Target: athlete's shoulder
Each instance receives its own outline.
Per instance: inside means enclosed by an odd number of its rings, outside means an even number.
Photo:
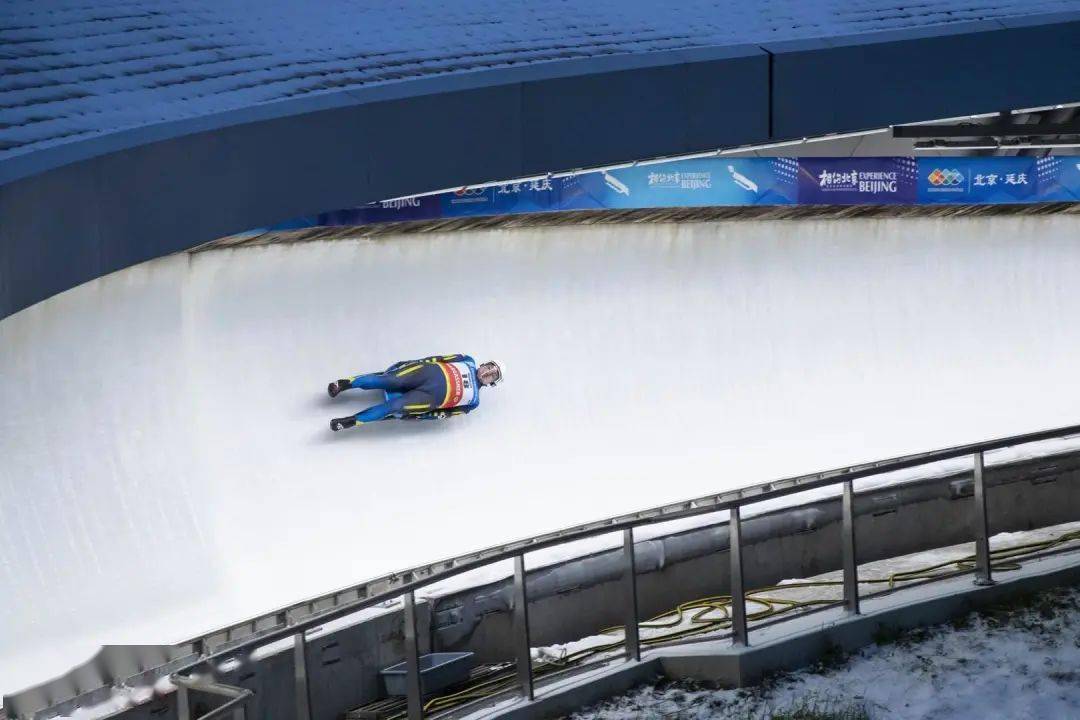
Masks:
[[[457,362],[463,362],[473,366],[475,366],[475,361],[470,355],[460,354],[455,354],[435,356],[431,358],[433,360],[450,363]]]

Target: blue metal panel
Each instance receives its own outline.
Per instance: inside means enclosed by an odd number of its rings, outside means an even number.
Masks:
[[[1080,94],[1080,12],[1067,16],[1045,16],[1043,24],[986,22],[951,25],[935,30],[891,32],[803,43],[799,42],[764,46],[774,54],[773,117],[775,136],[787,138],[857,130],[941,118],[1076,101]]]
[[[0,76],[0,160],[127,129],[208,116],[269,103],[487,71],[508,67],[537,66],[578,58],[593,60],[696,48],[863,36],[884,31],[925,31],[955,23],[992,21],[1010,25],[1039,14],[1080,11],[1080,0],[943,0],[913,4],[904,0],[679,0],[658,5],[652,0],[459,0],[451,4],[435,0],[185,0],[127,0],[121,3],[87,3],[80,0],[6,0],[0,4]]]
[[[245,2],[138,0],[120,12],[69,0],[9,0],[0,7],[3,79],[0,83],[0,318],[79,283],[132,264],[250,228],[388,197],[501,178],[733,145],[1080,99],[1080,0],[945,0],[915,11],[897,0],[852,0],[840,7],[822,0],[776,0],[750,5],[732,0],[684,0],[659,12],[647,0],[595,0],[550,4],[467,0],[451,5],[424,0],[392,6],[373,0],[331,0],[316,4],[263,0],[254,14]],[[1069,10],[1072,15],[1032,18],[1031,12]],[[768,43],[769,56],[745,43]]]
[[[524,84],[522,116],[526,174],[583,166],[608,163],[717,148],[722,145],[751,142],[768,136],[768,55],[756,47],[708,48],[656,55],[667,63],[590,73],[546,83]]]
[[[15,179],[0,187],[0,318],[53,294],[106,273],[235,232],[333,208],[354,206],[386,197],[520,175],[524,170],[559,169],[562,162],[589,165],[638,156],[644,146],[657,152],[739,142],[768,133],[764,54],[726,51],[704,55],[705,61],[686,63],[686,55],[601,59],[604,75],[593,76],[587,61],[535,68],[493,70],[482,76],[424,80],[411,97],[401,88],[371,88],[332,102],[320,98],[311,112],[307,100],[192,120],[197,132],[186,133],[183,121],[161,128],[138,129],[79,143],[77,156],[64,148],[42,151],[43,163],[35,166],[34,155],[13,158]],[[618,133],[594,120],[612,110],[637,113],[633,122],[620,121]],[[571,120],[570,126],[541,122],[542,118]],[[46,170],[58,157],[75,162]],[[95,155],[97,143],[107,148]]]

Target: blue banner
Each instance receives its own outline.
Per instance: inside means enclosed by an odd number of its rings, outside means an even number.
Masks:
[[[708,157],[587,172],[565,177],[536,179],[481,188],[465,188],[441,194],[392,200],[298,219],[273,228],[280,229],[334,225],[348,225],[575,210],[769,205],[1002,204],[1045,202],[1080,202],[1080,159],[1076,156],[1042,157],[962,157],[740,158]]]
[[[798,162],[799,172],[799,204],[871,205],[894,204],[914,204],[916,197],[917,161],[913,158],[904,157],[890,158],[800,158]]]
[[[563,178],[560,187],[560,210],[585,209],[610,209],[766,205],[788,205],[797,202],[797,160],[785,158],[739,158],[725,159],[709,158],[615,169]]]
[[[975,204],[1006,204],[1031,202],[1038,197],[1035,157],[963,157],[959,158],[919,158],[919,173],[918,199],[920,203]]]
[[[436,219],[443,217],[441,197],[436,195],[425,196],[384,201],[356,208],[335,211],[318,215],[314,224],[321,226],[358,225],[378,223]]]
[[[1036,159],[1036,180],[1038,187],[1038,202],[1080,202],[1080,156],[1048,156]]]
[[[701,159],[584,173],[570,177],[509,183],[487,188],[464,188],[441,196],[443,217],[447,217],[595,209],[630,209],[646,207],[685,207],[795,204],[797,197],[797,161],[793,159],[738,158],[718,163],[712,159]]]

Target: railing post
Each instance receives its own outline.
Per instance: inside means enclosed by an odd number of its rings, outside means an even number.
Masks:
[[[973,532],[975,539],[975,554],[976,558],[975,579],[975,585],[993,585],[989,546],[989,532],[984,473],[984,452],[977,452],[974,456],[974,481]]]
[[[405,595],[404,616],[404,630],[406,657],[407,683],[407,712],[408,720],[422,720],[423,715],[422,688],[422,680],[420,672],[415,600],[415,593],[411,591]]]
[[[845,480],[843,484],[842,509],[842,539],[844,604],[847,611],[851,614],[860,614],[857,566],[857,554],[855,532],[853,480]]]
[[[624,547],[624,580],[627,605],[625,619],[625,644],[627,660],[640,661],[639,613],[636,580],[634,538],[633,528],[628,528],[623,531]]]
[[[225,702],[201,716],[198,720],[216,720],[230,716],[235,720],[244,720],[246,716],[244,705],[253,697],[253,691],[241,687],[231,686],[204,679],[196,679],[180,674],[174,674],[169,677],[178,690],[178,716],[190,720],[191,710],[190,691],[195,690],[217,696],[226,698]]]
[[[735,506],[730,510],[729,531],[729,551],[730,555],[732,623],[732,645],[743,646],[748,646],[748,635],[742,561],[741,524],[739,507]]]
[[[534,699],[531,653],[526,577],[523,554],[518,554],[514,560],[514,597],[513,620],[514,643],[516,652],[517,676],[522,695],[529,701]]]
[[[188,687],[177,684],[177,698],[178,720],[191,720],[190,703],[190,696]]]
[[[310,696],[307,667],[306,639],[305,634],[302,630],[294,635],[294,677],[296,701],[296,714],[297,720],[310,720]]]

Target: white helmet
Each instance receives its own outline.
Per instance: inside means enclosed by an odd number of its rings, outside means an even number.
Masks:
[[[482,385],[493,386],[502,381],[503,377],[503,373],[501,367],[495,361],[488,361],[481,364],[477,367],[477,376]]]

